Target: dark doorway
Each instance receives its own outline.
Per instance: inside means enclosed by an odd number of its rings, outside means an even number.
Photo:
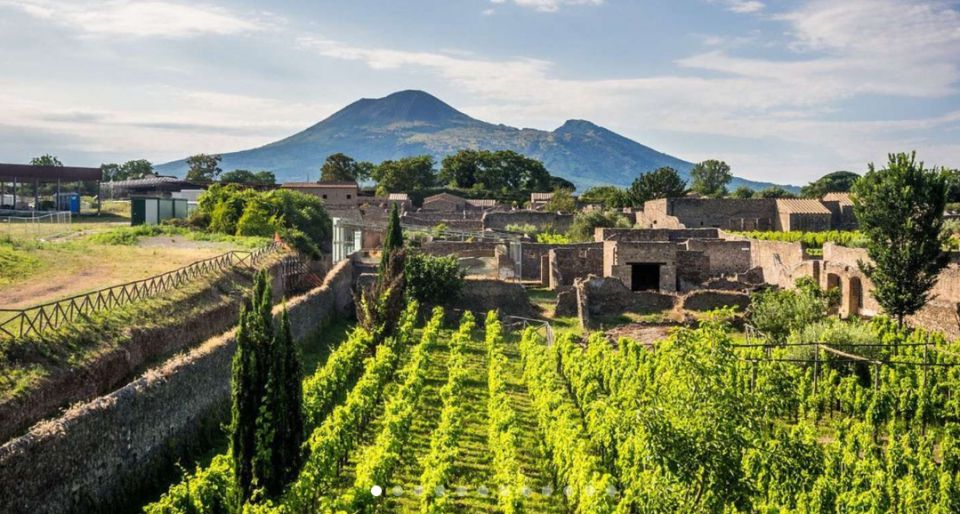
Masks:
[[[631,289],[634,291],[655,290],[659,290],[660,280],[660,264],[656,263],[631,263]]]

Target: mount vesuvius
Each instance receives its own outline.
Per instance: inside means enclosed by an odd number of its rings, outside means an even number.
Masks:
[[[551,173],[573,181],[580,191],[589,186],[605,184],[628,186],[640,173],[664,166],[674,167],[688,181],[691,163],[657,151],[585,120],[569,120],[554,131],[519,128],[485,122],[468,116],[426,92],[407,89],[378,99],[360,99],[320,122],[292,136],[254,149],[222,154],[221,168],[226,171],[236,169],[273,171],[280,182],[304,180],[305,176],[318,177],[321,164],[328,155],[341,152],[356,159],[374,162],[424,154],[431,154],[438,160],[461,149],[513,150],[542,161]],[[182,176],[187,169],[184,159],[157,166],[158,171]],[[772,185],[735,178],[729,187],[744,185],[756,189]]]

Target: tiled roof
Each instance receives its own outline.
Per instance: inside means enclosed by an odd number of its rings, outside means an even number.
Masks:
[[[350,189],[357,189],[358,187],[357,182],[347,181],[329,181],[325,182],[289,182],[282,185],[283,188],[301,188]]]
[[[825,214],[829,215],[830,211],[818,200],[814,199],[777,199],[776,202],[778,212],[810,214]]]
[[[835,201],[844,204],[852,205],[852,201],[851,196],[849,192],[832,192],[827,194],[823,197],[823,201]]]
[[[497,205],[496,199],[467,199],[466,202],[471,205],[477,207],[493,207]]]
[[[464,198],[452,194],[446,193],[440,193],[424,198],[423,204],[430,203],[436,201],[444,200],[456,202],[463,202]]]

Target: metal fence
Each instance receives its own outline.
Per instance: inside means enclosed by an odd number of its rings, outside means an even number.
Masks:
[[[147,278],[110,287],[23,309],[0,309],[0,338],[20,338],[31,335],[37,335],[46,330],[58,328],[99,311],[106,310],[156,296],[165,292],[179,288],[199,277],[215,272],[221,272],[229,268],[243,266],[253,268],[265,257],[277,249],[280,244],[274,242],[251,251],[233,251],[192,263],[177,269]]]
[[[64,229],[63,225],[70,225],[72,221],[72,213],[68,211],[55,211],[51,212],[35,211],[0,210],[0,232],[10,237],[24,236],[33,237],[43,237],[53,233],[58,233]]]
[[[542,330],[543,328],[547,346],[552,346],[555,341],[555,335],[551,324],[545,320],[521,317],[517,316],[506,316],[514,330],[524,330],[528,327],[532,326]]]

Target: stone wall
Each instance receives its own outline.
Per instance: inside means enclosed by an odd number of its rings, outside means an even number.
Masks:
[[[473,312],[482,318],[488,311],[499,309],[503,314],[527,317],[534,316],[534,308],[530,303],[525,289],[521,284],[489,279],[472,279],[468,278],[464,287],[458,298],[448,303],[449,307]]]
[[[523,280],[540,281],[543,275],[542,265],[544,257],[548,257],[549,251],[555,249],[576,249],[581,250],[590,248],[601,249],[601,243],[584,243],[562,244],[540,243],[523,243],[521,246],[521,264],[522,270],[515,270],[515,272],[520,273]]]
[[[113,393],[73,407],[58,419],[38,424],[26,434],[0,447],[0,513],[114,512],[130,508],[129,499],[140,500],[138,493],[148,488],[160,468],[170,468],[191,444],[226,421],[229,409],[230,365],[235,345],[234,330],[207,341],[185,354],[175,357]],[[336,316],[349,314],[352,301],[352,262],[348,259],[336,265],[326,277],[323,285],[286,302],[294,337],[301,341]],[[282,306],[273,310],[278,315]]]
[[[688,250],[701,252],[709,258],[709,274],[714,275],[744,273],[752,267],[751,258],[751,245],[749,241],[742,241],[715,239],[689,239],[686,243]]]
[[[52,415],[71,404],[92,399],[115,389],[128,381],[146,364],[197,344],[228,329],[236,322],[240,298],[219,293],[233,284],[249,284],[252,274],[244,270],[232,270],[215,279],[210,286],[184,297],[178,304],[178,308],[190,314],[181,318],[165,320],[156,324],[126,327],[116,335],[104,336],[115,339],[112,346],[86,361],[56,370],[17,396],[0,403],[0,442],[21,433],[34,423]],[[283,295],[283,281],[278,263],[271,267],[275,300],[279,300]],[[59,341],[51,340],[49,344],[56,345]]]
[[[603,249],[597,245],[588,247],[577,247],[553,248],[548,251],[549,275],[549,289],[555,289],[562,286],[573,286],[574,279],[592,274],[600,276],[603,272]]]
[[[677,253],[680,247],[677,243],[658,241],[639,242],[635,243],[611,241],[604,241],[603,276],[618,278],[628,289],[632,289],[632,263],[659,263],[659,290],[663,292],[673,292],[677,290]]]
[[[522,225],[526,224],[533,225],[541,229],[551,229],[557,232],[567,232],[573,220],[573,214],[561,214],[549,212],[524,210],[520,211],[486,212],[483,216],[483,229],[499,230],[504,231],[508,225]]]
[[[689,293],[682,297],[680,305],[683,310],[690,311],[696,311],[701,312],[708,311],[723,307],[736,307],[739,313],[743,313],[749,305],[750,299],[748,294],[739,292],[727,291],[702,290]]]
[[[494,257],[496,247],[498,243],[489,241],[477,242],[443,241],[435,241],[424,242],[421,246],[421,250],[425,253],[431,255],[453,255],[465,257]]]
[[[668,213],[668,199],[658,199],[645,202],[643,210],[637,213],[637,224],[644,228],[675,229],[680,229],[684,228],[682,222],[676,217]]]
[[[660,228],[597,228],[594,235],[595,241],[624,241],[629,242],[652,241],[683,241],[694,238],[701,239],[720,239],[720,231],[715,228],[680,229]]]
[[[644,206],[644,217],[652,228],[687,228],[712,227],[730,230],[773,230],[777,216],[776,199],[715,199],[682,197],[647,201]]]
[[[606,315],[617,315],[626,312],[651,313],[673,309],[678,301],[676,295],[648,291],[632,292],[619,278],[591,276],[576,279],[573,287],[576,293],[577,314],[583,327],[592,328],[596,326],[596,317]]]
[[[751,267],[760,267],[763,271],[764,282],[784,288],[792,287],[798,269],[804,262],[804,251],[800,243],[794,243],[760,240],[750,240],[751,248]]]

